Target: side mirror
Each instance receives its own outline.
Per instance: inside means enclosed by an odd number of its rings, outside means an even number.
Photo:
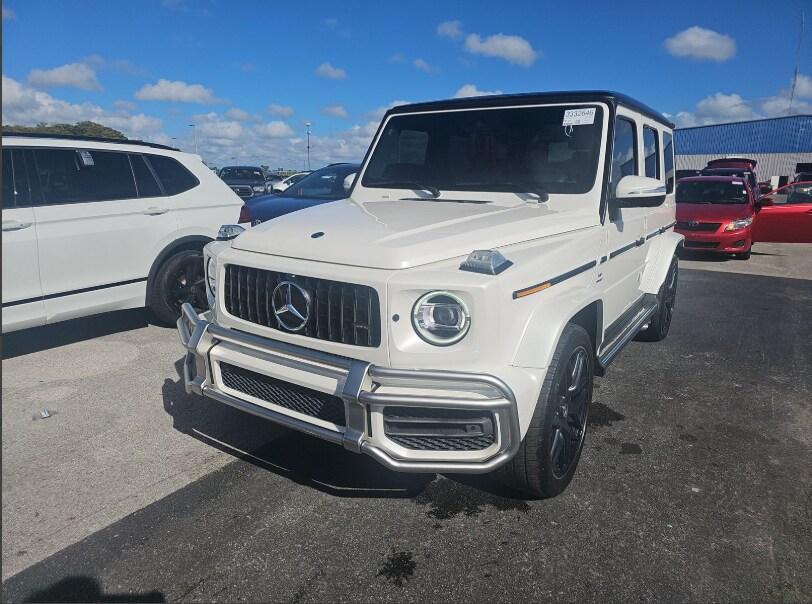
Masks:
[[[616,187],[614,199],[622,205],[629,207],[653,207],[661,205],[664,202],[666,194],[666,184],[656,179],[642,176],[630,175],[621,178]]]
[[[343,187],[344,191],[349,191],[355,178],[357,173],[354,172],[346,176],[343,182]]]

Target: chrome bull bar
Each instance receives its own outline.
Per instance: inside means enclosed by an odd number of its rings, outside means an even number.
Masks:
[[[206,314],[199,316],[190,304],[184,304],[177,325],[181,342],[187,351],[183,366],[186,392],[206,396],[240,410],[342,446],[350,451],[367,454],[392,470],[410,472],[455,473],[480,473],[492,471],[512,458],[519,446],[521,437],[515,396],[505,382],[493,375],[439,370],[400,369],[373,365],[369,363],[222,327],[209,320]],[[217,388],[214,382],[209,354],[214,347],[223,342],[260,352],[265,358],[298,369],[335,377],[338,383],[336,394],[345,402],[346,424],[342,431],[332,430],[238,398]],[[430,461],[412,458],[407,454],[396,455],[380,442],[370,437],[368,427],[371,408],[381,409],[387,406],[474,409],[492,411],[498,420],[498,449],[486,459],[474,461],[456,460],[452,452],[446,452],[448,459]],[[403,393],[411,388],[440,392],[460,390],[478,395],[469,397]],[[397,391],[383,391],[389,386]]]

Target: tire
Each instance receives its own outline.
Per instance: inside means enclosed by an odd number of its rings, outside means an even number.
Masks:
[[[149,285],[147,296],[148,306],[152,312],[157,322],[170,327],[175,324],[180,314],[181,305],[185,302],[189,302],[200,312],[204,310],[207,305],[204,278],[203,256],[201,250],[186,250],[177,251],[167,258],[159,267]]]
[[[657,342],[666,338],[669,332],[675,304],[678,279],[678,259],[674,256],[665,279],[657,295],[658,302],[657,309],[652,316],[647,328],[639,332],[635,339],[639,341]]]
[[[594,356],[592,340],[584,328],[569,323],[565,328],[552,359],[528,430],[514,458],[498,470],[499,478],[510,487],[538,498],[554,497],[564,491],[574,476],[583,445],[593,388],[594,366]]]
[[[752,246],[751,244],[751,247],[745,252],[739,253],[735,253],[734,255],[737,260],[749,260],[751,256]]]

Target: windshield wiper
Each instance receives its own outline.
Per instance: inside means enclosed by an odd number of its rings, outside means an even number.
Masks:
[[[440,197],[440,191],[436,186],[410,181],[382,181],[378,182],[374,182],[375,186],[379,186],[397,188],[408,188],[421,191],[425,191],[431,194],[435,198]]]
[[[537,196],[539,202],[545,202],[549,200],[549,194],[539,187],[538,183],[530,181],[511,181],[513,182],[481,183],[471,186],[476,186],[489,187],[490,189],[497,188],[505,189],[509,192],[520,194],[532,194]]]

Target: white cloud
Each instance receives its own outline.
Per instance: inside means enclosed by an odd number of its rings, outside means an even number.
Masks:
[[[88,120],[103,124],[119,130],[129,137],[156,140],[165,136],[161,133],[162,121],[158,118],[140,113],[133,116],[125,111],[110,111],[92,103],[73,104],[56,98],[49,94],[24,85],[4,75],[2,79],[2,111],[4,123],[19,125],[33,125],[41,122],[48,123],[72,123]]]
[[[376,123],[380,121],[388,110],[396,106],[408,104],[410,101],[402,100],[395,100],[387,105],[379,107],[374,110],[368,112],[364,114],[364,118]]]
[[[129,101],[125,100],[118,100],[113,103],[114,108],[119,109],[117,110],[129,112],[135,110],[137,106],[134,102]]]
[[[694,26],[680,32],[674,36],[665,40],[665,46],[669,53],[676,57],[685,57],[700,60],[712,60],[718,62],[724,62],[736,55],[736,42],[732,37],[704,28]]]
[[[457,90],[454,96],[456,98],[464,98],[480,96],[495,95],[503,94],[501,90],[486,91],[480,90],[473,84],[466,84]]]
[[[442,22],[438,26],[436,32],[438,36],[454,39],[461,37],[463,33],[461,27],[461,22],[456,20]]]
[[[239,121],[245,121],[250,119],[251,115],[247,112],[241,109],[237,108],[230,108],[225,114],[229,119]]]
[[[329,62],[324,62],[316,69],[316,73],[318,76],[330,79],[345,79],[347,76],[346,70],[332,66]]]
[[[80,63],[71,63],[47,70],[35,69],[30,72],[28,76],[28,82],[33,86],[41,88],[68,87],[73,87],[88,91],[95,90],[101,90],[101,86],[98,81],[94,70],[86,64]]]
[[[321,109],[321,113],[328,116],[333,117],[345,119],[349,116],[346,110],[342,105],[338,104],[334,104],[326,106]]]
[[[498,33],[483,39],[477,34],[469,34],[465,40],[465,48],[469,53],[500,58],[511,63],[527,67],[531,66],[539,55],[527,40],[519,36]]]
[[[272,121],[256,128],[257,132],[265,136],[272,138],[281,138],[292,137],[294,133],[293,129],[286,123],[282,121]]]
[[[436,67],[431,65],[427,62],[421,58],[416,58],[413,62],[413,66],[418,69],[424,71],[428,73],[432,73],[438,70]]]
[[[293,107],[276,104],[270,104],[267,109],[267,113],[271,115],[276,115],[286,117],[290,117],[294,112]]]
[[[97,54],[84,57],[80,62],[91,67],[96,70],[100,71],[104,70],[124,73],[129,75],[138,76],[145,75],[145,70],[137,66],[131,61],[124,59],[107,59]]]
[[[795,89],[795,97],[803,99],[812,99],[812,77],[799,73],[797,77]]]
[[[736,93],[728,94],[718,92],[699,101],[692,111],[679,111],[673,119],[678,127],[688,127],[788,115],[789,109],[790,87],[778,91],[775,95],[758,99],[748,100]],[[799,74],[792,106],[792,114],[812,113],[812,104],[807,100],[812,98],[812,78],[804,74]]]
[[[164,79],[159,79],[157,83],[144,86],[135,93],[135,97],[141,100],[147,100],[209,104],[223,102],[223,99],[219,99],[214,96],[212,90],[199,84],[188,84],[182,81],[172,81]]]
[[[7,6],[2,6],[2,20],[7,21],[16,20],[16,13],[12,9],[5,7]]]
[[[214,139],[237,140],[241,138],[243,134],[243,127],[239,122],[232,120],[220,120],[218,116],[207,121],[203,121],[197,125],[197,133],[199,137],[206,137]]]

